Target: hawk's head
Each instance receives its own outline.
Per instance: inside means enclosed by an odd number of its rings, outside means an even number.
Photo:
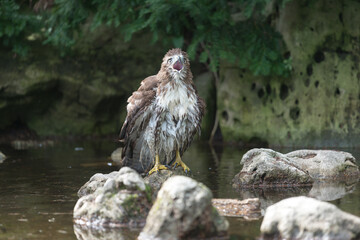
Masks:
[[[161,67],[161,71],[165,71],[172,81],[173,80],[182,80],[186,78],[190,72],[190,64],[187,53],[178,48],[174,49],[172,49],[167,52],[163,59],[163,61]]]

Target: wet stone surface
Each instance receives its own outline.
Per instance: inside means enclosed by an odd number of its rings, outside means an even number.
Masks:
[[[152,195],[150,187],[146,185],[140,175],[135,171],[127,167],[123,167],[119,171],[106,176],[98,174],[92,177],[87,185],[92,187],[96,185],[97,187],[93,192],[85,190],[81,193],[88,192],[88,194],[81,197],[75,205],[73,217],[76,224],[87,226],[92,228],[113,227],[142,227],[145,223],[145,219],[149,211],[152,204],[151,194]],[[98,179],[99,183],[95,184]]]
[[[337,151],[325,150],[300,150],[284,154],[275,151],[270,149],[252,149],[243,156],[241,162],[243,166],[242,170],[233,178],[233,187],[238,187],[243,188],[256,186],[259,187],[288,187],[312,185],[314,181],[318,180],[351,181],[355,180],[359,178],[359,169],[353,156],[349,153]]]
[[[156,200],[148,215],[145,226],[139,236],[139,240],[152,239],[204,239],[212,237],[218,237],[227,236],[227,233],[229,225],[227,221],[224,217],[220,216],[216,209],[211,204],[212,194],[209,188],[202,184],[188,177],[182,176],[175,176],[168,179],[163,185],[159,192]]]
[[[342,240],[358,239],[360,235],[360,218],[342,211],[332,204],[301,196],[285,199],[269,207],[266,211],[261,227],[262,235],[267,239],[344,239]]]

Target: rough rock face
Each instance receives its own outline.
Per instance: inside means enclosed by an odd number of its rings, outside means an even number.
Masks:
[[[360,218],[344,212],[340,210],[332,204],[305,197],[295,197],[283,200],[271,206],[267,209],[261,226],[262,237],[274,239],[339,239],[346,240],[349,239],[360,239]]]
[[[109,179],[115,179],[116,177],[119,173],[118,171],[113,171],[112,173],[106,174],[97,173],[90,178],[89,181],[84,184],[79,190],[77,194],[79,198],[93,193],[99,188],[104,186],[105,182]]]
[[[151,175],[145,177],[144,180],[151,188],[153,191],[155,199],[158,192],[162,186],[165,181],[171,177],[178,175],[186,175],[182,168],[179,167],[173,170],[162,170],[155,174],[151,174]]]
[[[287,54],[291,59],[292,70],[290,78],[268,77],[255,76],[248,71],[236,67],[230,64],[223,63],[220,72],[220,84],[217,97],[218,115],[223,136],[226,141],[241,141],[250,142],[254,139],[267,142],[271,146],[309,146],[313,147],[330,146],[348,147],[360,145],[360,101],[358,84],[360,76],[359,54],[360,42],[356,40],[360,35],[359,25],[360,17],[360,2],[351,0],[335,0],[330,3],[325,0],[321,0],[314,2],[290,1],[283,7],[279,7],[278,12],[274,13],[275,18],[273,23],[283,38],[287,50]]]
[[[148,48],[148,41],[146,36],[135,37],[129,42],[123,42],[123,37],[111,28],[103,27],[95,31],[86,32],[86,37],[75,47],[72,55],[61,57],[60,53],[40,43],[34,46],[25,58],[14,57],[13,53],[0,48],[0,71],[2,78],[0,85],[1,96],[0,115],[5,117],[0,118],[0,129],[4,129],[16,121],[20,121],[40,135],[87,135],[113,134],[119,131],[122,117],[121,113],[125,114],[126,100],[133,90],[137,89],[140,81],[149,75],[157,73],[163,56],[167,50],[160,47]]]
[[[258,186],[262,187],[271,186],[288,186],[311,185],[316,180],[342,180],[357,179],[359,176],[359,170],[354,157],[350,154],[345,152],[325,150],[302,150],[291,152],[287,154],[282,154],[269,149],[252,149],[245,154],[242,159],[243,169],[233,178],[233,187],[241,187]]]
[[[151,196],[151,190],[149,186],[147,186],[139,174],[135,171],[127,167],[122,167],[119,172],[114,172],[105,176],[98,174],[94,175],[83,190],[79,191],[82,196],[75,205],[73,215],[75,224],[86,225],[92,227],[102,227],[143,226],[145,222],[145,219],[150,209],[152,203]]]
[[[197,239],[202,239],[206,237],[219,236],[227,235],[228,223],[223,217],[221,217],[211,203],[212,195],[211,191],[205,186],[188,177],[180,176],[176,176],[167,180],[163,185],[159,192],[156,200],[146,220],[146,224],[139,237],[140,240],[149,239],[184,239],[188,238]]]

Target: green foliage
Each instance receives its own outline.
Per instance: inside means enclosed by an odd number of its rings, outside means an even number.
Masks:
[[[133,34],[144,30],[153,32],[153,38],[151,42],[162,41],[166,44],[185,49],[188,53],[191,59],[196,59],[205,64],[213,71],[218,71],[220,59],[237,63],[241,67],[249,69],[258,75],[286,75],[291,65],[290,59],[284,60],[282,56],[282,38],[270,25],[268,21],[272,13],[272,3],[280,7],[290,0],[236,0],[232,1],[218,0],[133,0],[55,0],[54,6],[49,10],[42,12],[42,23],[45,27],[44,36],[47,43],[63,49],[71,48],[82,37],[82,31],[84,24],[88,24],[93,31],[103,24],[123,32],[125,40],[130,40]],[[5,38],[18,39],[21,33],[25,31],[28,21],[28,15],[18,14],[19,7],[13,1],[7,0],[7,8],[6,15],[0,15],[2,26],[1,31],[8,35],[0,35],[5,45]],[[7,30],[12,20],[17,20],[14,32]],[[15,41],[9,44],[15,45]]]
[[[27,33],[31,33],[31,31],[36,31],[36,30],[40,24],[40,18],[36,17],[35,15],[26,13],[21,11],[20,6],[13,0],[0,0],[0,39],[3,45],[12,47],[13,52],[20,55],[25,55],[28,50],[28,46],[24,43],[24,39]]]

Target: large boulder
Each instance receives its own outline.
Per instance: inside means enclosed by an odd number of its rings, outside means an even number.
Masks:
[[[360,239],[360,218],[344,212],[340,210],[332,204],[305,197],[295,197],[283,200],[269,207],[266,211],[261,227],[261,232],[264,238],[274,239],[340,239],[344,240],[349,239]]]
[[[83,195],[78,201],[75,206],[73,215],[74,221],[76,224],[94,227],[113,227],[132,226],[137,227],[145,225],[145,219],[151,207],[152,202],[151,195],[151,190],[149,186],[147,186],[139,174],[131,168],[124,167],[118,172],[114,172],[105,176],[98,175],[93,176],[89,182],[87,190],[83,190],[80,195]]]
[[[227,235],[228,223],[217,211],[211,204],[212,194],[208,188],[192,179],[184,176],[175,176],[167,180],[163,185],[159,192],[156,200],[146,220],[146,224],[138,239],[185,239],[189,238],[196,239],[202,239],[208,237]]]
[[[257,186],[261,187],[276,186],[288,187],[293,186],[312,185],[315,180],[340,180],[345,181],[359,178],[359,169],[353,156],[349,153],[337,151],[323,150],[302,150],[291,152],[287,154],[282,154],[269,149],[252,149],[245,154],[240,162],[243,166],[242,170],[233,178],[233,187],[248,187]]]

